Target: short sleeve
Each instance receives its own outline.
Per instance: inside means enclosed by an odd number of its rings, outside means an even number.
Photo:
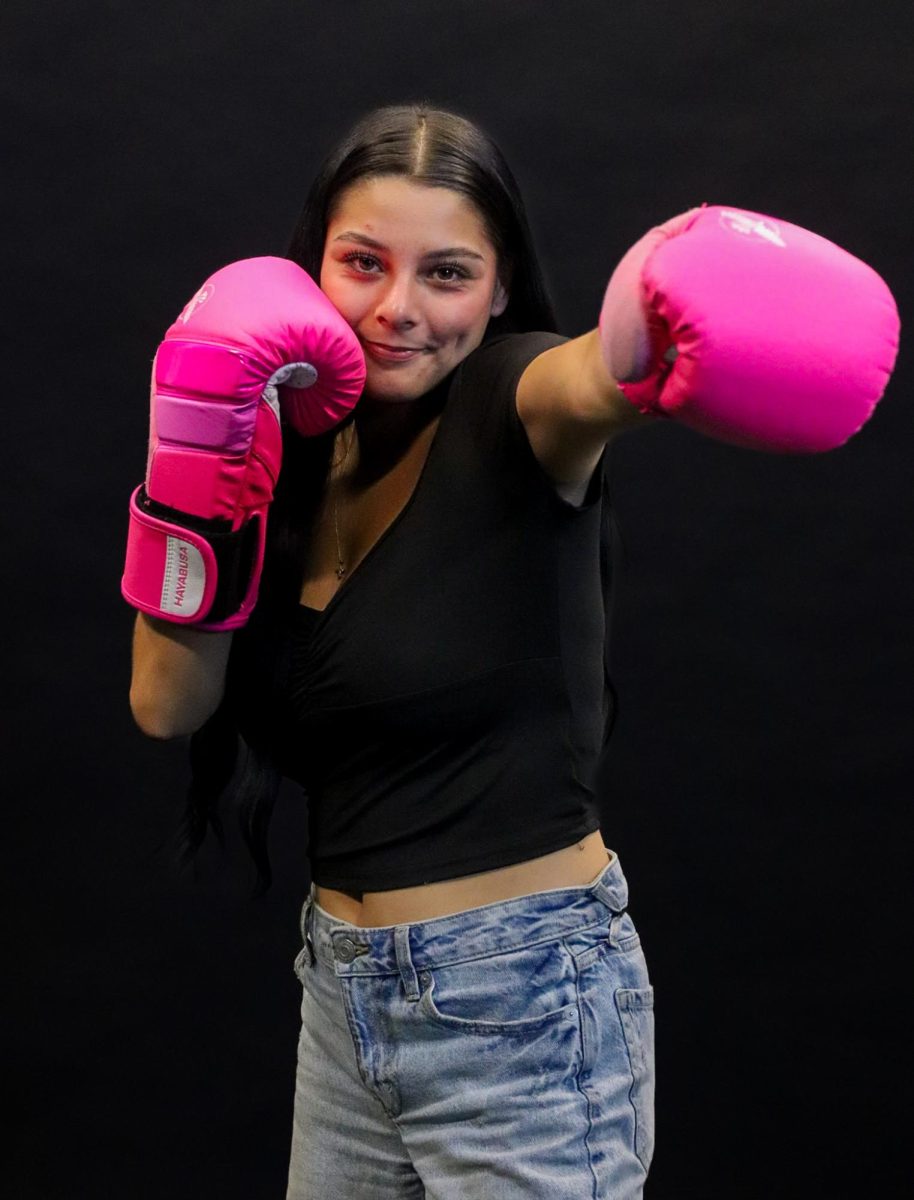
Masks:
[[[471,411],[476,407],[481,424],[489,417],[493,434],[497,427],[510,420],[512,413],[516,413],[514,401],[519,380],[527,366],[542,353],[567,342],[568,338],[556,333],[541,331],[499,336],[485,343],[467,357],[458,370],[456,383],[460,390],[463,404]]]
[[[456,373],[454,385],[461,413],[472,430],[478,448],[502,469],[506,469],[513,484],[518,485],[522,479],[536,492],[546,492],[560,510],[575,513],[588,510],[600,500],[603,458],[593,475],[581,505],[572,505],[560,497],[554,483],[536,458],[516,407],[517,386],[526,367],[540,354],[569,341],[567,337],[552,332],[540,331],[500,336],[482,345],[467,358]]]
[[[521,453],[532,454],[516,409],[515,397],[520,378],[527,366],[540,354],[569,340],[561,335],[549,332],[528,332],[503,335],[486,342],[463,361],[456,374],[454,385],[462,415],[471,426],[485,449],[498,454],[508,452],[512,445]]]

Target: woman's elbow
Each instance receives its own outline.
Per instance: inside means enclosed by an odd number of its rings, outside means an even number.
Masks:
[[[130,701],[130,710],[135,724],[144,735],[159,740],[167,740],[177,735],[170,724],[165,720],[164,715],[143,705],[131,696]]]
[[[203,725],[209,714],[203,715],[177,712],[160,704],[150,703],[148,699],[131,691],[130,696],[130,709],[134,722],[144,735],[157,740],[165,741],[192,734]]]

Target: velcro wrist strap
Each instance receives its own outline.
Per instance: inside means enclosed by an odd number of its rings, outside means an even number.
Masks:
[[[194,624],[209,630],[231,629],[245,624],[256,595],[255,569],[259,579],[262,539],[257,536],[263,521],[254,518],[234,532],[226,520],[201,518],[178,511],[148,498],[142,485],[131,496],[126,560],[121,585],[122,595],[130,605],[153,616],[178,623]]]

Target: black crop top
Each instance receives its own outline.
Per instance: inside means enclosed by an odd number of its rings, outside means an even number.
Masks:
[[[609,699],[604,677],[604,603],[600,554],[603,507],[602,461],[579,508],[564,502],[534,456],[513,402],[520,374],[536,355],[567,340],[553,333],[504,335],[475,350],[443,383],[448,395],[422,473],[407,505],[321,612],[299,605],[272,623],[275,654],[252,702],[270,714],[272,753],[282,773],[302,784],[308,797],[311,875],[318,885],[350,891],[379,891],[447,879],[517,863],[567,846],[600,827],[592,781],[604,738]]]

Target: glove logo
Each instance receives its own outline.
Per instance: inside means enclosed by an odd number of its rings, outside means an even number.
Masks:
[[[785,249],[786,245],[780,234],[777,224],[772,220],[755,216],[744,212],[729,210],[722,210],[719,215],[720,224],[726,230],[752,238],[756,238]]]
[[[164,569],[159,608],[162,613],[192,617],[197,613],[203,601],[206,577],[205,565],[200,551],[190,543],[174,535],[167,535],[166,540]]]
[[[208,283],[196,293],[185,307],[178,319],[181,323],[186,324],[195,311],[199,309],[212,295],[215,289],[213,283]]]

